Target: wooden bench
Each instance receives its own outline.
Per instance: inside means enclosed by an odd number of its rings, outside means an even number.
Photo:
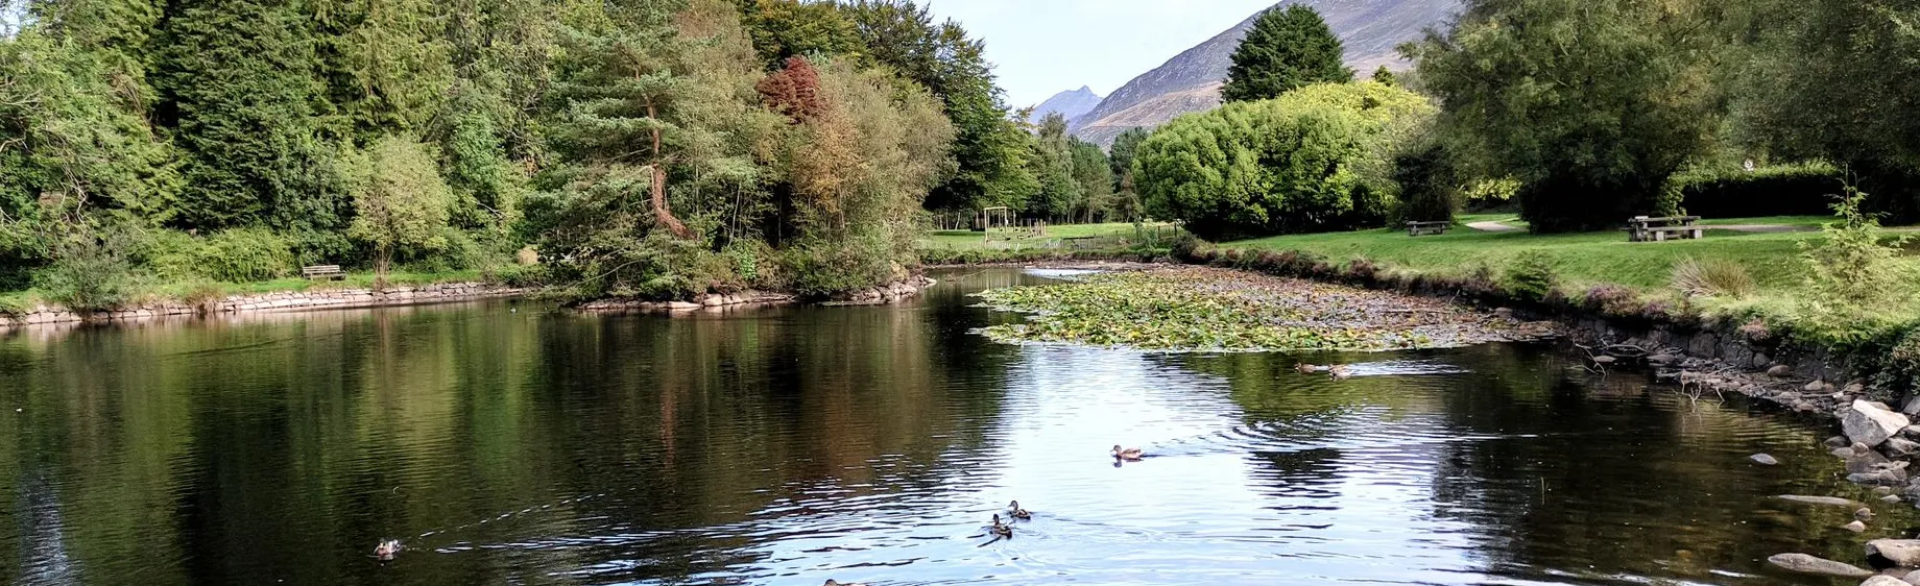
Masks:
[[[1697,216],[1664,217],[1656,218],[1642,216],[1629,219],[1627,229],[1630,242],[1659,242],[1669,240],[1704,238],[1704,229],[1696,224],[1701,218]]]
[[[346,275],[339,265],[321,265],[317,266],[308,266],[302,268],[302,275],[309,280],[320,278],[335,280],[344,280]]]
[[[1059,241],[1062,247],[1075,250],[1092,249],[1101,247],[1106,239],[1105,237],[1097,236],[1064,237]]]
[[[1410,237],[1417,237],[1423,235],[1444,235],[1450,228],[1453,222],[1443,221],[1409,221],[1407,224]]]

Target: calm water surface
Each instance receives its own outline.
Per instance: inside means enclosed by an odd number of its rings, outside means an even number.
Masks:
[[[900,584],[1829,584],[1767,572],[1763,557],[1793,550],[1857,561],[1861,539],[1840,529],[1852,512],[1778,505],[1766,496],[1798,492],[1866,498],[1817,447],[1819,426],[1710,401],[1696,403],[1624,375],[1604,381],[1574,372],[1550,350],[1511,346],[1382,355],[1177,355],[994,344],[968,331],[1010,317],[975,308],[965,294],[987,287],[1045,283],[1042,275],[990,270],[952,275],[924,300],[896,307],[772,309],[693,318],[583,316],[507,304],[248,317],[226,322],[0,333],[0,581],[24,584],[817,584],[827,579]],[[1036,513],[1010,541],[987,544],[982,525],[1014,498]],[[1340,383],[1291,371],[1296,361],[1355,363],[1359,377]],[[1888,507],[1868,536],[1891,535],[1911,525],[1906,507]],[[1114,443],[1145,447],[1154,457],[1118,468],[1106,454]],[[401,538],[409,549],[387,565],[369,557],[380,538]],[[1744,459],[1765,450],[1785,463],[1764,469]]]

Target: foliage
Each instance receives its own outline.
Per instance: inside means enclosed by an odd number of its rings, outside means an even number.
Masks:
[[[1708,259],[1704,260],[1688,257],[1676,264],[1673,271],[1672,288],[1685,297],[1725,297],[1738,298],[1750,296],[1758,289],[1755,281],[1742,265],[1729,259]]]
[[[368,148],[364,162],[356,162],[356,166],[364,169],[364,175],[354,178],[352,192],[356,215],[348,231],[349,236],[374,247],[376,271],[384,277],[396,254],[405,255],[444,247],[452,200],[452,193],[439,175],[427,146],[400,137],[383,137]]]
[[[108,311],[127,305],[143,292],[145,286],[144,279],[133,266],[129,257],[129,234],[119,230],[96,231],[93,227],[75,226],[73,231],[59,241],[53,251],[53,263],[35,275],[34,288],[47,301],[81,312]]]
[[[134,255],[141,266],[147,267],[154,276],[170,281],[182,282],[208,280],[231,283],[242,283],[271,280],[292,275],[298,266],[289,240],[263,228],[241,228],[217,232],[204,238],[173,231],[160,230],[151,232],[149,241]]]
[[[1379,224],[1390,212],[1392,186],[1368,170],[1388,170],[1387,156],[1407,134],[1402,129],[1415,126],[1432,114],[1432,105],[1416,94],[1370,82],[1327,84],[1300,89],[1275,100],[1232,103],[1210,112],[1182,117],[1161,128],[1140,145],[1134,169],[1138,188],[1153,217],[1182,220],[1199,236],[1210,239],[1333,230]]]
[[[1174,270],[1097,275],[1075,284],[990,290],[979,296],[1000,309],[1031,314],[1023,324],[991,326],[985,332],[996,340],[1132,347],[1153,350],[1383,350],[1419,347],[1448,347],[1495,339],[1498,324],[1485,324],[1470,312],[1442,301],[1210,269],[1191,268]],[[1410,306],[1420,307],[1421,311],[1403,311]]]
[[[1920,7],[1907,0],[1757,0],[1748,3],[1753,17],[1746,30],[1735,30],[1749,41],[1750,62],[1738,64],[1751,73],[1727,80],[1735,93],[1734,110],[1738,137],[1758,148],[1789,159],[1825,159],[1844,164],[1876,197],[1866,203],[1871,208],[1894,213],[1896,221],[1920,220],[1920,132],[1920,76],[1920,62],[1911,58],[1920,52]]]
[[[1384,85],[1393,86],[1398,85],[1396,75],[1385,65],[1381,65],[1371,74],[1371,80]]]
[[[1406,47],[1424,87],[1446,105],[1439,119],[1441,135],[1468,156],[1465,161],[1478,176],[1517,178],[1523,215],[1536,233],[1608,228],[1637,213],[1651,212],[1666,178],[1704,148],[1715,126],[1716,93],[1711,85],[1713,35],[1698,34],[1718,4],[1693,0],[1657,3],[1628,0],[1470,0],[1452,31],[1431,31],[1424,41]]]
[[[852,22],[836,3],[798,0],[739,0],[743,26],[750,32],[753,46],[767,63],[776,65],[788,62],[789,58],[855,54],[863,50],[862,42]]]
[[[1669,179],[1662,196],[1666,203],[1661,206],[1684,210],[1686,214],[1712,218],[1800,215],[1820,215],[1827,211],[1832,196],[1842,191],[1844,183],[1838,168],[1822,162],[1761,167],[1751,171],[1702,166],[1688,168]]]
[[[1082,195],[1076,214],[1086,223],[1093,223],[1114,217],[1125,206],[1115,200],[1115,179],[1108,156],[1098,145],[1083,141],[1076,137],[1069,140],[1072,174]]]
[[[1025,202],[1024,210],[1027,215],[1055,219],[1071,216],[1076,208],[1081,207],[1085,200],[1084,186],[1076,180],[1071,142],[1064,116],[1058,113],[1049,113],[1038,127],[1037,139],[1031,143],[1028,162],[1032,175],[1039,181],[1039,190]]]
[[[1394,157],[1391,178],[1398,190],[1399,207],[1395,217],[1402,221],[1452,221],[1456,210],[1464,199],[1457,186],[1456,171],[1444,147],[1436,142],[1424,142],[1403,151]]]
[[[1287,92],[1316,83],[1345,83],[1353,80],[1353,72],[1344,65],[1342,43],[1314,8],[1299,4],[1292,4],[1285,7],[1269,9],[1260,16],[1232,55],[1227,78],[1221,92],[1223,99],[1229,102],[1266,100],[1278,97]]]
[[[1506,269],[1503,280],[1508,292],[1520,299],[1531,301],[1543,300],[1553,293],[1558,280],[1557,272],[1552,260],[1539,250],[1528,250],[1520,254]]]
[[[1872,314],[1909,302],[1913,294],[1911,272],[1897,261],[1902,246],[1912,238],[1903,234],[1886,242],[1877,219],[1861,209],[1867,195],[1849,186],[1845,195],[1832,206],[1838,221],[1824,225],[1820,242],[1802,242],[1803,257],[1808,273],[1811,292],[1802,299],[1807,313],[1816,316],[1833,316],[1837,314]]]

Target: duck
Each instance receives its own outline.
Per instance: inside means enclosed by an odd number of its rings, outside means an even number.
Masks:
[[[388,539],[381,541],[376,547],[374,551],[374,556],[381,561],[389,561],[394,559],[403,548],[401,541]]]
[[[1005,538],[1010,539],[1013,535],[1012,527],[1004,523],[998,514],[994,514],[992,518],[992,525],[989,532],[999,538]]]
[[[1296,371],[1302,374],[1314,374],[1320,371],[1320,367],[1307,363],[1300,363],[1296,365]]]
[[[827,579],[823,586],[869,586],[862,583],[840,583],[833,579]]]
[[[1143,452],[1140,448],[1127,448],[1123,449],[1121,445],[1115,445],[1112,449],[1112,454],[1117,460],[1136,461],[1142,460]]]
[[[1020,506],[1017,500],[1010,502],[1009,508],[1011,509],[1010,516],[1015,519],[1026,520],[1031,520],[1031,513]]]
[[[1342,381],[1346,380],[1352,376],[1350,369],[1346,366],[1333,366],[1328,369],[1329,374],[1332,379],[1336,381]]]

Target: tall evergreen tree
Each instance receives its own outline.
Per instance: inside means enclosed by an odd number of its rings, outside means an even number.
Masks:
[[[320,139],[323,84],[310,22],[289,3],[277,0],[196,0],[179,4],[177,13],[168,19],[158,57],[156,81],[163,98],[159,119],[174,127],[174,139],[184,154],[184,187],[163,218],[184,228],[214,228],[264,223],[296,231],[327,231],[342,226],[348,203],[334,161],[338,148]]]
[[[1353,72],[1343,63],[1343,45],[1316,10],[1295,3],[1284,8],[1270,9],[1261,15],[1234,53],[1222,97],[1228,102],[1270,99],[1302,86],[1324,82],[1344,83],[1352,80]]]
[[[1081,140],[1076,137],[1069,140],[1073,175],[1082,192],[1080,211],[1085,222],[1091,223],[1112,214],[1115,204],[1113,200],[1115,188],[1115,179],[1108,156],[1098,145]]]

